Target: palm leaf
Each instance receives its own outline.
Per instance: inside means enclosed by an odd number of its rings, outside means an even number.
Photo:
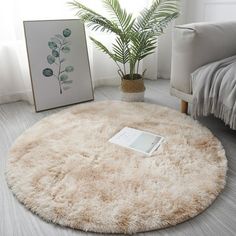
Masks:
[[[67,3],[71,6],[74,7],[77,11],[76,15],[84,22],[87,23],[90,28],[91,26],[93,30],[99,30],[103,32],[104,31],[108,32],[112,32],[119,35],[120,33],[121,35],[121,31],[119,28],[117,24],[109,20],[98,13],[92,10],[75,0],[74,1]]]
[[[118,37],[116,38],[116,42],[117,43],[113,44],[113,51],[118,62],[122,63],[124,66],[129,60],[129,50],[127,48],[126,44],[122,41],[120,37]]]
[[[117,25],[121,25],[120,26],[123,32],[127,32],[126,31],[131,29],[134,22],[134,20],[132,20],[132,14],[128,14],[126,10],[121,8],[119,1],[120,0],[103,0],[105,6],[111,14],[113,18]]]
[[[109,49],[99,41],[94,38],[90,36],[90,39],[93,41],[97,48],[109,56],[115,61],[116,61],[116,59],[113,53],[109,51]]]
[[[177,0],[154,0],[150,8],[146,8],[141,12],[139,17],[138,17],[134,27],[136,31],[140,31],[152,28],[162,22],[171,15],[177,17],[179,11],[178,7]]]
[[[156,47],[157,39],[156,35],[150,32],[149,33],[143,32],[139,33],[133,33],[132,37],[131,38],[132,46],[131,48],[134,60],[136,61],[140,61],[141,60],[146,56],[155,52],[154,50]]]
[[[153,23],[153,27],[148,30],[145,31],[148,32],[148,31],[153,33],[158,36],[162,34],[164,31],[164,30],[173,19],[177,18],[179,14],[177,13],[173,13],[162,20],[158,22],[158,24]]]

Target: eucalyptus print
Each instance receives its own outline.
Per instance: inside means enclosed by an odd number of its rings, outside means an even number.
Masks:
[[[46,77],[54,77],[58,80],[60,94],[62,94],[64,89],[64,91],[70,89],[69,85],[73,83],[73,82],[74,81],[69,79],[69,73],[70,73],[74,71],[74,67],[70,65],[66,66],[63,65],[66,61],[65,54],[71,53],[70,52],[70,43],[68,39],[71,35],[71,30],[67,28],[63,30],[62,34],[57,34],[53,37],[52,37],[48,43],[48,46],[51,50],[51,54],[47,56],[47,60],[48,64],[52,66],[54,68],[45,68],[42,72],[42,74]]]

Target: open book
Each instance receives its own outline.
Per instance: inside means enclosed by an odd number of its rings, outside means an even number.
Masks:
[[[109,142],[137,151],[138,151],[145,154],[150,155],[159,147],[164,140],[165,139],[161,136],[148,132],[135,129],[127,127],[125,127],[109,140]]]

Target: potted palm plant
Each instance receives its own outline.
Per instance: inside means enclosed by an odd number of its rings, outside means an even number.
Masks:
[[[99,30],[103,32],[113,33],[116,37],[111,50],[108,49],[103,43],[92,37],[89,38],[95,43],[97,48],[109,56],[116,64],[118,68],[118,73],[121,78],[121,83],[122,99],[128,101],[143,101],[145,88],[143,78],[144,78],[145,70],[141,75],[139,72],[140,62],[147,56],[155,52],[158,37],[163,33],[163,29],[167,27],[168,23],[178,16],[179,12],[178,7],[178,0],[154,0],[149,8],[144,8],[136,18],[121,7],[119,0],[103,0],[104,5],[110,14],[110,19],[98,13],[75,0],[68,3],[76,9],[76,15],[85,23],[95,31]]]

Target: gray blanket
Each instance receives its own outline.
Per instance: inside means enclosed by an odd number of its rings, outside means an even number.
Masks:
[[[198,116],[206,116],[212,114],[221,119],[228,125],[232,128],[236,130],[236,56],[234,56],[207,65],[200,68],[193,73],[192,74],[193,100],[192,115],[195,119]]]

